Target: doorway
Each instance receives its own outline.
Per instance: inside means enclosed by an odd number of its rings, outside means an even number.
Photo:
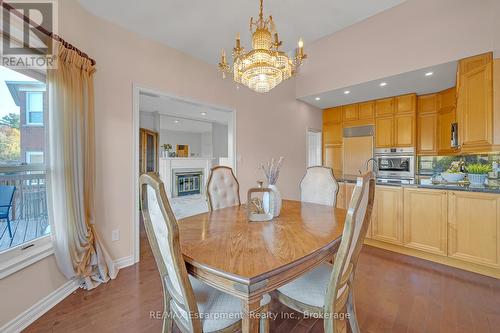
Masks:
[[[132,233],[134,241],[134,258],[137,263],[140,257],[140,217],[139,176],[145,169],[141,167],[147,159],[151,161],[163,182],[174,213],[178,219],[206,211],[205,189],[210,170],[213,166],[222,165],[232,167],[236,175],[236,111],[221,107],[209,105],[134,85],[133,96],[133,124],[134,146],[133,162],[134,168],[133,186],[134,190],[134,220]],[[154,143],[145,151],[150,153],[145,156],[140,144],[145,142],[141,137],[141,133],[155,133]]]
[[[307,167],[318,166],[322,166],[322,132],[318,130],[308,129],[307,132]]]

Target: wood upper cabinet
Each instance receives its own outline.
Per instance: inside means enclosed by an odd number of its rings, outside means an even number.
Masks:
[[[388,148],[393,147],[394,125],[394,119],[393,115],[388,117],[377,117],[375,121],[375,146],[378,148]]]
[[[415,123],[415,114],[397,114],[394,118],[394,147],[415,147],[415,132],[416,128]]]
[[[342,144],[343,142],[343,132],[342,123],[325,123],[323,126],[323,143],[326,144]]]
[[[323,112],[323,123],[333,122],[334,123],[341,123],[342,121],[342,107],[335,107],[333,108],[325,109]]]
[[[438,94],[430,94],[426,95],[418,96],[417,101],[417,154],[422,155],[436,155],[438,151]]]
[[[339,145],[325,144],[323,147],[323,157],[324,165],[328,167],[332,168],[335,175],[341,175],[343,172],[343,146]]]
[[[419,114],[417,117],[417,154],[422,155],[436,155],[438,150],[437,145],[437,137],[438,115],[437,113],[428,113],[426,114]]]
[[[387,99],[383,99],[377,100],[375,102],[375,113],[376,117],[393,115],[394,111],[394,98],[385,98]]]
[[[416,94],[406,94],[408,95],[403,95],[395,97],[395,114],[408,113],[415,113],[416,111],[416,104],[417,106],[416,98]]]
[[[343,113],[343,121],[354,121],[358,119],[358,104],[351,104],[342,107]]]
[[[438,149],[438,154],[443,155],[453,153],[457,150],[451,147],[451,128],[452,124],[456,122],[456,88],[454,87],[441,92],[438,95],[438,135],[437,139]]]
[[[374,101],[371,101],[367,102],[359,103],[358,108],[358,117],[360,120],[365,119],[373,119],[375,114],[375,103]]]
[[[398,245],[403,245],[403,225],[402,216],[403,194],[403,187],[380,186],[376,186],[374,207],[375,205],[375,214],[372,213],[371,232],[371,238],[377,240]]]
[[[426,94],[428,95],[424,95],[418,96],[417,102],[417,106],[418,114],[431,113],[436,113],[438,110],[438,94]]]
[[[447,192],[440,190],[431,190],[415,188],[404,188],[404,246],[410,248],[445,256],[447,255]]]
[[[450,191],[448,194],[448,220],[449,224],[448,237],[448,254],[450,257],[473,263],[496,268],[500,268],[500,196],[496,194],[478,193],[459,191]]]
[[[457,115],[459,135],[459,139],[462,149],[468,151],[490,147],[493,142],[493,74],[492,53],[485,54],[461,60],[459,63],[458,86]]]

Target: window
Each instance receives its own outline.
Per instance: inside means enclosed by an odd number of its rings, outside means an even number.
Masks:
[[[45,140],[45,130],[43,118],[47,115],[43,108],[44,104],[45,82],[34,79],[43,75],[25,75],[2,66],[0,67],[0,205],[6,207],[0,214],[0,279],[53,253],[47,209],[47,201],[44,162]]]
[[[309,130],[307,132],[307,167],[318,166],[322,166],[322,135],[321,131]]]
[[[43,152],[39,151],[26,151],[26,163],[29,164],[43,164],[44,162],[43,158],[44,156]]]
[[[43,125],[43,107],[44,103],[43,98],[43,92],[39,91],[34,92],[26,92],[26,125]]]

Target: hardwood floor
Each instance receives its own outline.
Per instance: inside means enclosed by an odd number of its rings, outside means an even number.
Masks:
[[[476,333],[498,332],[500,325],[500,280],[495,279],[386,251],[366,246],[361,253],[356,276],[355,294],[359,322],[362,332],[379,332],[383,333],[418,332],[426,333],[439,332],[453,332]],[[121,270],[116,280],[89,291],[78,290],[56,306],[26,329],[26,332],[161,332],[161,320],[150,319],[150,312],[162,311],[162,299],[161,286],[155,263],[147,242],[142,231],[141,252],[141,263]],[[286,333],[323,332],[322,320],[306,319],[273,300],[272,311],[278,314],[278,318],[270,323],[271,332]],[[291,314],[295,315],[293,319],[284,319]]]

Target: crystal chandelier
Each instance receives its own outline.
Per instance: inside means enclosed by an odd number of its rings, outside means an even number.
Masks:
[[[258,20],[250,19],[250,31],[252,35],[252,50],[248,52],[240,45],[240,34],[238,33],[236,39],[236,44],[232,51],[233,61],[232,69],[226,61],[225,51],[223,49],[221,55],[221,60],[218,66],[224,78],[226,77],[226,73],[233,73],[234,82],[243,84],[249,88],[257,92],[262,93],[268,92],[283,81],[289,78],[296,73],[297,67],[301,65],[306,56],[303,49],[303,40],[299,39],[298,46],[295,57],[292,61],[285,52],[278,50],[282,44],[278,37],[272,17],[264,19],[263,12],[263,0],[260,0],[260,11]]]

